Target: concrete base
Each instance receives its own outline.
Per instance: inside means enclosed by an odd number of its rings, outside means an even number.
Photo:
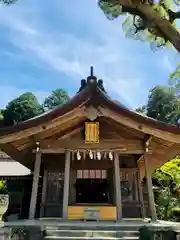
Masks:
[[[4,233],[6,236],[14,231],[17,235],[23,232],[32,237],[29,239],[64,239],[62,240],[71,239],[109,239],[107,240],[114,239],[118,240],[121,239],[130,239],[134,240],[139,238],[139,229],[143,226],[151,227],[158,231],[166,229],[169,227],[177,231],[180,227],[180,223],[167,222],[161,221],[153,222],[149,222],[149,219],[143,219],[114,221],[64,221],[60,219],[51,220],[49,219],[44,220],[22,220],[11,222],[5,222],[0,229],[0,233]]]
[[[162,221],[150,222],[150,219],[134,219],[136,220],[128,219],[124,219],[120,221],[66,221],[59,219],[54,219],[46,218],[48,219],[44,219],[40,220],[41,219],[33,220],[21,220],[8,222],[4,222],[3,226],[6,227],[35,227],[58,226],[56,227],[75,228],[81,229],[88,228],[124,228],[135,227],[139,228],[143,226],[149,226],[162,228],[165,227],[173,227],[179,229],[180,229],[180,223],[173,222],[167,221]]]

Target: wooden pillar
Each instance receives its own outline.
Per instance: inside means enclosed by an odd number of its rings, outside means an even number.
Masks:
[[[69,192],[70,190],[69,197],[69,202],[70,204],[74,204],[76,201],[76,190],[75,185],[77,177],[77,170],[75,169],[71,169],[70,177]]]
[[[44,206],[46,199],[47,184],[47,170],[44,170],[43,182],[42,191],[41,207],[40,210],[40,217],[44,217]]]
[[[150,155],[146,154],[144,156],[145,167],[146,177],[147,186],[148,190],[148,199],[150,211],[151,216],[152,220],[153,221],[157,221],[156,211],[154,197],[153,189],[152,185],[151,170],[150,161],[151,163],[150,159]]]
[[[133,178],[135,189],[135,199],[138,203],[139,199],[138,188],[138,180],[137,171],[133,173]]]
[[[109,194],[108,199],[109,197],[108,201],[112,204],[114,204],[114,200],[115,202],[114,197],[114,191],[115,193],[114,189],[116,188],[113,188],[113,172],[112,168],[108,169],[107,170],[107,180],[110,187],[109,188]]]
[[[29,215],[29,219],[34,219],[35,217],[36,208],[37,198],[38,190],[39,178],[41,162],[41,153],[38,149],[38,151],[36,151],[36,155],[35,159],[34,170],[33,177],[32,190],[30,204]]]
[[[64,181],[63,198],[63,208],[62,215],[63,219],[67,219],[68,217],[68,210],[69,194],[69,189],[70,173],[70,152],[68,151],[66,151],[65,160],[65,164],[64,177]]]
[[[121,186],[120,171],[119,160],[119,156],[116,152],[114,155],[114,172],[115,188],[116,204],[117,216],[117,220],[123,219],[122,218],[122,209],[121,192]]]
[[[145,209],[143,196],[143,192],[140,176],[139,168],[138,166],[137,173],[137,178],[138,190],[139,200],[141,207],[141,214],[142,218],[145,218],[146,214],[145,213]]]

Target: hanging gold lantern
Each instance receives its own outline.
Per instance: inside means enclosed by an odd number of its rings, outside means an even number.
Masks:
[[[99,122],[86,122],[85,125],[85,143],[99,143]]]

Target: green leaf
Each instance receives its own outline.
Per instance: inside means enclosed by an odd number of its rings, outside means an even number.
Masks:
[[[46,109],[52,109],[58,106],[60,106],[67,102],[70,99],[66,91],[62,89],[57,89],[53,91],[52,92],[45,100],[43,105],[46,111]]]
[[[37,99],[33,93],[29,92],[28,92],[26,93],[25,93],[13,100],[9,102],[5,109],[3,113],[4,117],[4,121],[5,125],[10,125],[24,121],[25,121],[38,115],[42,113],[43,112],[43,108],[42,107],[39,103]]]

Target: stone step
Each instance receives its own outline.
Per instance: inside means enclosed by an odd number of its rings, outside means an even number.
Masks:
[[[114,237],[106,237],[102,236],[94,237],[75,237],[77,236],[72,237],[56,236],[45,236],[44,239],[55,240],[53,239],[69,240],[75,240],[73,239],[81,240],[137,240],[140,238],[138,237],[132,237],[134,236],[128,237],[127,236],[121,237],[116,238]]]
[[[139,238],[139,232],[130,230],[128,231],[122,231],[96,230],[69,230],[71,229],[68,230],[56,228],[54,227],[55,228],[48,227],[44,232],[44,239],[50,239],[48,240],[59,239],[66,240],[71,239],[75,239],[79,240],[83,239],[92,240],[117,240],[138,240]]]
[[[50,229],[46,229],[44,232],[45,236],[52,236],[69,237],[100,237],[98,236],[102,237],[111,238],[115,239],[121,237],[130,237],[139,236],[139,232],[137,231],[112,231],[104,230],[106,231],[100,230],[74,230]]]
[[[116,225],[118,224],[106,223],[102,224],[94,223],[86,223],[82,222],[82,223],[77,222],[76,224],[72,223],[67,225],[59,225],[59,223],[57,223],[57,226],[52,226],[47,224],[45,227],[46,231],[47,230],[59,229],[70,230],[68,229],[81,231],[84,230],[91,230],[95,231],[99,230],[106,231],[139,231],[140,225],[136,224],[131,224],[131,225],[127,223],[125,225],[124,223],[120,224]]]

